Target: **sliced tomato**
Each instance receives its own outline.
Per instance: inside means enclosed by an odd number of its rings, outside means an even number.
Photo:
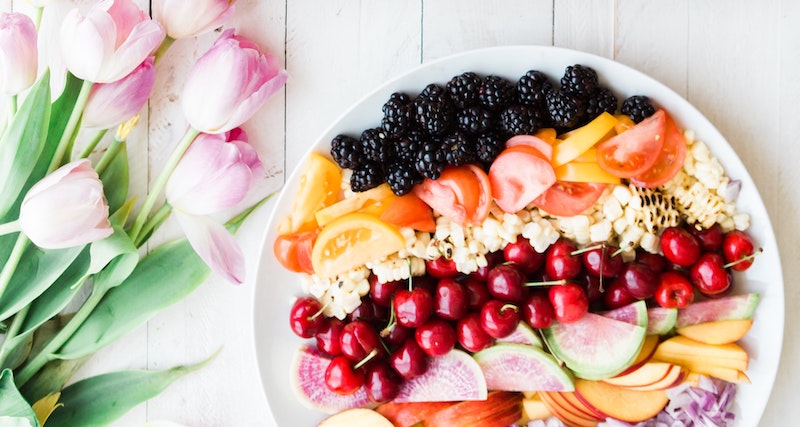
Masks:
[[[304,232],[292,234],[280,235],[277,237],[273,245],[273,252],[276,258],[283,267],[294,272],[301,272],[309,274],[313,274],[313,269],[311,259],[313,244],[318,233],[316,230],[311,232]]]
[[[598,155],[597,160],[602,168],[613,175],[623,178],[628,178],[643,174],[654,165],[660,154],[664,141],[666,114],[662,109],[628,130],[598,144]]]
[[[630,178],[631,183],[641,187],[650,188],[657,187],[665,183],[674,177],[682,167],[687,153],[687,143],[685,137],[671,118],[667,113],[666,118],[664,144],[660,155],[653,166],[649,170],[642,174]]]
[[[542,139],[536,136],[530,135],[518,135],[507,140],[505,145],[506,147],[523,146],[529,146],[541,152],[548,160],[552,159],[553,151],[553,145]]]
[[[420,231],[433,232],[437,229],[431,207],[413,193],[409,193],[395,198],[390,201],[381,215],[380,219],[388,223],[401,227],[408,227]]]
[[[537,156],[545,160],[550,161],[550,157],[544,153],[540,150],[532,146],[526,145],[513,145],[507,147],[503,152],[526,152]]]
[[[556,181],[554,169],[548,160],[528,150],[523,150],[518,147],[512,147],[500,153],[490,167],[489,176],[493,197],[498,206],[506,212],[513,213],[523,209]]]
[[[488,176],[482,169],[474,165],[466,165],[458,167],[447,167],[437,180],[426,179],[414,188],[413,193],[437,212],[458,224],[480,224],[488,215],[491,205],[491,189]]]
[[[580,214],[593,205],[600,198],[607,184],[558,181],[549,188],[542,194],[534,200],[534,204],[541,209],[550,214],[558,216],[572,216]]]

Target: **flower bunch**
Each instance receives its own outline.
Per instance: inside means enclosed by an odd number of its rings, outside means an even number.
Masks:
[[[8,100],[7,116],[0,118],[0,372],[0,425],[37,426],[100,425],[113,421],[135,405],[155,395],[180,376],[200,366],[183,366],[160,372],[114,372],[65,385],[72,374],[90,355],[147,321],[160,310],[186,297],[213,272],[233,283],[241,283],[245,274],[244,258],[232,234],[262,201],[243,210],[240,206],[252,197],[266,171],[242,126],[287,80],[276,58],[230,28],[195,62],[182,91],[182,102],[188,128],[140,204],[129,191],[128,138],[153,91],[159,60],[176,40],[201,34],[222,26],[234,11],[234,0],[154,0],[154,19],[130,0],[100,0],[87,8],[73,7],[58,14],[56,2],[32,1],[37,8],[33,17],[18,13],[0,13],[0,91]],[[184,231],[185,239],[163,244],[141,257],[140,249],[171,214]],[[243,211],[224,225],[216,220],[217,215],[234,208]],[[96,137],[81,142],[88,132],[96,132]],[[65,313],[66,306],[80,306],[75,312]],[[107,131],[116,129],[113,138],[105,138]]]

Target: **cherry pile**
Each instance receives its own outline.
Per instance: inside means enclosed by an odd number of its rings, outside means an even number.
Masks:
[[[488,265],[469,275],[459,274],[453,261],[443,257],[427,262],[427,274],[407,281],[379,282],[374,275],[370,277],[370,291],[359,307],[343,320],[323,316],[324,307],[313,297],[300,297],[290,310],[290,326],[299,337],[316,339],[317,348],[333,358],[325,374],[325,381],[330,390],[340,394],[350,394],[364,387],[370,399],[378,403],[393,400],[404,382],[427,372],[429,358],[445,354],[457,346],[471,352],[477,352],[514,332],[521,321],[534,328],[547,328],[555,321],[566,323],[577,321],[588,312],[617,308],[639,300],[669,308],[683,308],[694,300],[696,292],[709,299],[729,294],[733,284],[731,270],[744,271],[752,264],[756,249],[750,237],[742,231],[723,233],[717,224],[708,229],[698,230],[692,227],[670,227],[663,231],[660,242],[663,255],[651,254],[638,249],[634,261],[624,262],[619,249],[606,243],[593,244],[580,248],[572,241],[561,238],[542,253],[536,252],[527,239],[520,237],[501,251],[487,255]]]

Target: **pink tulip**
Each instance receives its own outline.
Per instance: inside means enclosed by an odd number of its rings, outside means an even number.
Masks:
[[[155,16],[165,29],[168,36],[173,39],[192,37],[210,31],[223,25],[234,12],[234,0],[156,0],[153,5],[155,10]]]
[[[0,18],[0,91],[6,95],[17,95],[32,85],[36,79],[38,64],[37,31],[32,19],[24,14],[16,13],[1,13]]]
[[[194,215],[207,215],[217,213],[237,205],[246,197],[257,177],[264,174],[264,169],[254,148],[248,143],[246,134],[238,128],[226,134],[200,134],[188,149],[171,175],[165,189],[165,194],[168,201],[175,209]]]
[[[154,57],[150,56],[128,75],[113,83],[106,83],[93,85],[83,113],[82,125],[86,127],[105,129],[115,127],[137,114],[148,100],[154,86],[156,73],[154,65]]]
[[[183,107],[185,115],[193,128],[206,133],[222,133],[239,126],[252,117],[268,98],[285,84],[287,76],[285,71],[280,68],[277,58],[268,53],[262,53],[255,43],[243,37],[234,35],[234,30],[226,30],[206,53],[200,57],[190,72],[183,92]]]
[[[68,70],[80,79],[96,83],[109,83],[117,81],[130,73],[148,57],[161,43],[166,35],[160,25],[151,19],[130,0],[100,0],[83,17],[77,9],[71,10],[65,18],[61,28],[61,44],[63,60]]]
[[[175,215],[190,244],[198,255],[213,271],[234,284],[241,284],[245,276],[245,263],[243,253],[233,237],[224,226],[206,216],[189,214],[176,209]]]
[[[24,197],[20,210],[19,224],[22,231],[33,243],[42,248],[53,249],[64,248],[82,245],[107,237],[113,233],[108,217],[109,209],[103,191],[103,186],[88,160],[82,159],[67,164],[49,174],[32,187]]]

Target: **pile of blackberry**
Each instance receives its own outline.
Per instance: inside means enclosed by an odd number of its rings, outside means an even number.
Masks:
[[[617,97],[607,88],[601,86],[596,72],[590,67],[577,64],[568,66],[557,85],[539,70],[529,70],[515,82],[496,75],[481,76],[473,72],[466,72],[453,77],[444,85],[431,83],[416,95],[398,92],[392,94],[383,106],[383,117],[380,126],[364,130],[360,136],[338,135],[331,142],[331,156],[343,168],[352,169],[350,184],[353,191],[365,191],[386,182],[396,195],[405,195],[426,178],[437,179],[447,166],[475,164],[487,169],[505,146],[505,141],[514,135],[533,134],[544,127],[554,127],[561,133],[583,125],[603,112],[617,113]],[[623,102],[621,111],[637,123],[655,112],[647,96],[633,96]]]

